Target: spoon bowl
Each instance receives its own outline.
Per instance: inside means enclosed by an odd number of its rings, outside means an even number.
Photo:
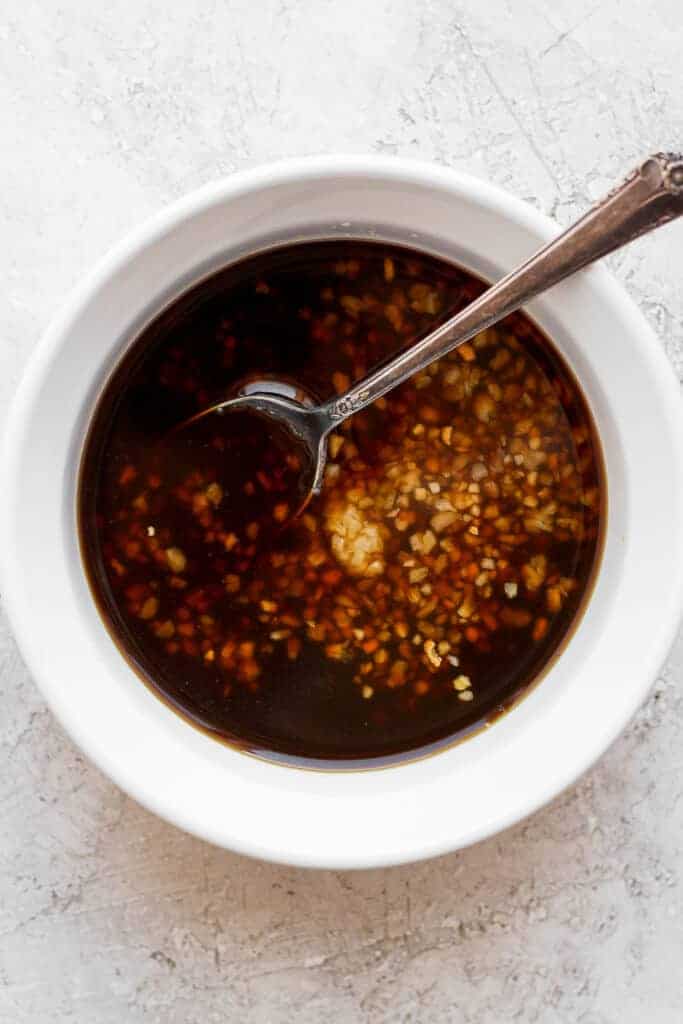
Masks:
[[[323,411],[311,395],[300,387],[278,380],[265,379],[247,382],[240,387],[236,395],[203,410],[174,427],[164,442],[172,441],[175,450],[178,441],[186,445],[203,446],[211,443],[211,438],[232,434],[229,419],[233,414],[246,413],[258,418],[261,423],[254,423],[252,434],[263,426],[269,449],[276,445],[285,455],[296,456],[296,485],[290,489],[288,521],[300,514],[312,498],[319,493],[322,487],[327,452],[326,437],[332,426],[325,419]],[[252,464],[247,467],[254,472],[260,466]],[[227,469],[235,468],[228,464]]]
[[[327,450],[326,438],[333,425],[326,422],[323,408],[314,404],[311,399],[309,404],[276,391],[270,392],[265,390],[236,396],[199,413],[193,420],[209,416],[226,417],[232,412],[249,411],[263,418],[280,430],[300,459],[299,490],[302,501],[294,514],[299,514],[313,497],[320,492],[323,481]]]

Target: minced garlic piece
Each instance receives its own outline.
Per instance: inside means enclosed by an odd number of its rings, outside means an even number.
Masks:
[[[384,572],[385,566],[383,555],[384,542],[379,525],[367,518],[358,506],[349,501],[347,503],[332,505],[326,512],[325,527],[330,537],[330,543],[333,554],[349,573],[355,576],[377,576]]]

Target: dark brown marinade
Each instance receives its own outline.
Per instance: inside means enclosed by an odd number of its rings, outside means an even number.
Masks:
[[[168,432],[187,417],[222,399],[244,378],[272,376],[299,383],[323,400],[466,304],[484,288],[481,282],[451,264],[399,246],[347,240],[297,244],[260,254],[214,274],[176,300],[142,332],[110,379],[96,410],[82,460],[79,504],[82,550],[91,587],[111,635],[148,685],[194,723],[241,748],[290,763],[357,766],[397,762],[452,742],[499,714],[531,685],[567,636],[590,587],[602,530],[604,495],[599,448],[587,406],[572,376],[544,335],[521,313],[508,318],[346,423],[332,439],[325,487],[302,516],[291,523],[286,476],[297,467],[265,431],[239,416],[192,449]]]

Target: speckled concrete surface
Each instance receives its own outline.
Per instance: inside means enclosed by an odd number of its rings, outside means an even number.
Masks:
[[[171,1024],[333,1022],[486,1024],[509,1020],[550,1024],[673,1024],[683,1018],[683,647],[680,639],[636,721],[591,774],[533,819],[473,849],[415,867],[359,873],[314,873],[265,865],[215,850],[152,817],[126,798],[78,754],[45,709],[3,620],[0,627],[0,1017],[3,1024],[80,1021],[90,1024]],[[339,150],[421,156],[484,175],[566,222],[649,150],[683,145],[683,12],[679,0],[576,0],[572,3],[428,0],[299,0],[160,3],[155,0],[62,0],[61,4],[0,0],[0,410],[4,411],[23,366],[58,302],[99,255],[132,226],[176,196],[219,175],[282,155]],[[679,376],[683,378],[683,225],[675,225],[613,257],[612,267],[651,321]]]

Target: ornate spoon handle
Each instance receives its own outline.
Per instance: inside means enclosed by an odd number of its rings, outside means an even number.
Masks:
[[[463,310],[399,355],[378,367],[344,393],[319,408],[325,434],[340,421],[361,409],[473,336],[580,269],[643,234],[683,214],[683,155],[659,153],[649,158],[620,185],[553,241],[540,250],[521,266],[496,283]]]

